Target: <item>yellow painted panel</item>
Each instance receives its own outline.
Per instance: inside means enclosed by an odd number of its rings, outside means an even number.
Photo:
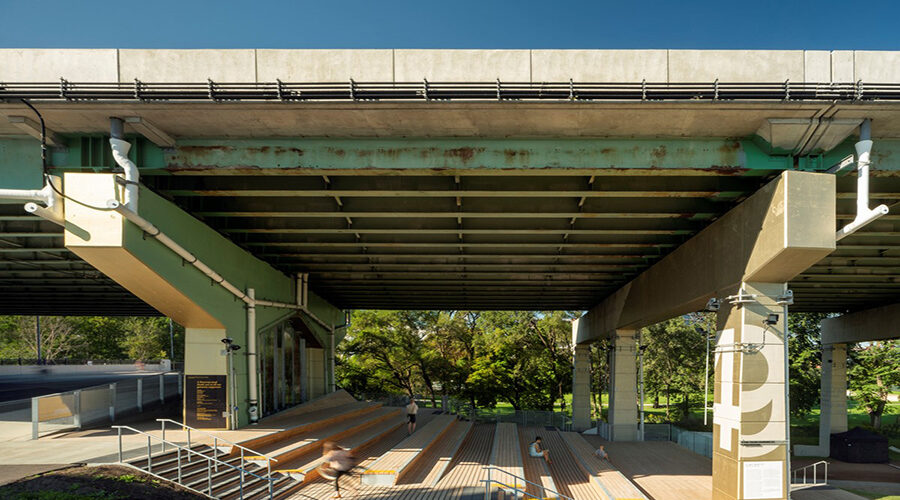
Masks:
[[[65,204],[66,225],[65,230],[65,243],[66,247],[75,246],[102,247],[123,246],[123,216],[116,212],[107,210],[96,210],[66,199]],[[65,173],[63,187],[67,197],[81,202],[87,205],[104,208],[108,200],[117,198],[118,187],[115,182],[115,174],[73,173]]]
[[[225,328],[221,323],[189,298],[128,251],[120,247],[70,246],[71,251],[128,290],[139,298],[185,327],[206,328]]]
[[[220,352],[225,348],[220,339],[227,337],[225,329],[219,329],[186,328],[185,349],[185,373],[189,375],[227,375],[227,358]]]

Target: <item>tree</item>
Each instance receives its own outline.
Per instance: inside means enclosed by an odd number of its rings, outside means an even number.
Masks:
[[[121,320],[121,326],[123,330],[123,335],[120,344],[130,359],[143,361],[162,358],[167,355],[169,340],[167,322],[165,318],[140,318],[134,317]]]
[[[805,416],[818,404],[821,378],[821,353],[819,344],[820,338],[820,322],[828,316],[823,313],[790,313],[788,317],[789,335],[789,357],[790,413],[795,416]]]
[[[706,336],[714,331],[712,315],[698,314],[672,319],[647,327],[643,330],[641,344],[647,346],[644,355],[645,392],[664,392],[667,398],[666,419],[672,419],[670,404],[673,392],[680,392],[682,396],[682,405],[680,412],[686,418],[690,408],[690,395],[702,390],[705,370]]]
[[[51,362],[66,357],[77,356],[86,344],[85,338],[66,317],[51,317],[40,318],[41,334],[40,344],[41,350],[41,356],[44,361]],[[35,316],[12,316],[3,321],[3,356],[8,357],[17,357],[33,359],[37,358],[38,347],[36,334],[37,320]]]
[[[900,371],[896,370],[900,362],[900,344],[896,341],[861,343],[854,349],[850,358],[849,378],[848,382],[854,398],[869,414],[871,426],[875,429],[880,429],[882,416],[888,407],[887,403],[891,388],[900,384]]]

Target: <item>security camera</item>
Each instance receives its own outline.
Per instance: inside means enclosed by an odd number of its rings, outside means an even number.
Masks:
[[[768,314],[768,317],[762,321],[764,324],[769,326],[777,324],[779,319],[779,315],[777,314]]]
[[[713,298],[709,299],[706,305],[705,310],[709,312],[716,312],[719,310],[720,306],[719,300],[716,298]]]
[[[234,344],[230,346],[230,349],[233,351],[237,351],[241,349],[241,346],[236,344]]]
[[[227,345],[230,345],[233,341],[233,339],[231,338],[225,338],[221,339],[221,342]]]

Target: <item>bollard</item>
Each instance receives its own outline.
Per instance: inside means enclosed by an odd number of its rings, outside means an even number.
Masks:
[[[143,412],[142,395],[142,378],[137,378],[137,406],[138,412]]]
[[[165,391],[164,374],[161,374],[157,377],[159,377],[159,400],[161,404],[164,404],[165,400]]]
[[[74,409],[73,413],[74,425],[80,431],[82,427],[81,424],[81,390],[74,390]]]
[[[109,409],[109,417],[111,422],[115,422],[115,418],[116,388],[116,383],[110,383],[109,386],[109,402],[110,400]]]
[[[32,423],[32,440],[37,440],[39,436],[39,397],[32,397],[32,409],[31,413]]]
[[[182,375],[179,373],[177,378],[178,382],[178,393],[180,397],[183,393],[182,384]]]

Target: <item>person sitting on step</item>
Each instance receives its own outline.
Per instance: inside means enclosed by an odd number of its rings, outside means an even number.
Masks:
[[[534,441],[529,444],[528,450],[531,457],[539,458],[543,457],[548,464],[552,463],[549,457],[549,450],[543,449],[542,446],[542,440],[540,436],[536,436]]]

